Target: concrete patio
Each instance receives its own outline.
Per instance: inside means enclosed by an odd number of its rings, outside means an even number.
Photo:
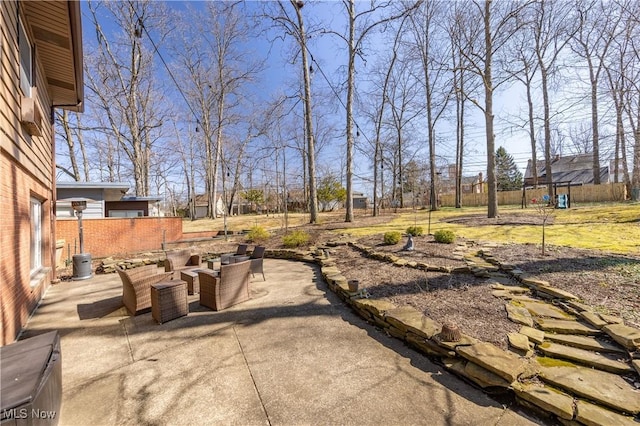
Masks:
[[[122,284],[117,274],[99,275],[84,281],[63,282],[50,288],[36,314],[31,318],[22,338],[58,329],[61,336],[63,380],[63,402],[59,420],[61,425],[222,424],[272,424],[276,425],[333,424],[514,425],[536,424],[539,420],[528,417],[515,407],[505,407],[447,372],[401,342],[382,333],[358,317],[332,293],[328,291],[315,266],[300,262],[266,259],[266,283],[259,278],[252,280],[252,300],[221,312],[215,312],[199,306],[197,295],[189,297],[190,315],[159,325],[152,320],[151,313],[130,317],[121,305]]]

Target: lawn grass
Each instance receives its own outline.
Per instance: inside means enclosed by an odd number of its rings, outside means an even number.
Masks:
[[[582,206],[566,209],[552,210],[550,214],[553,218],[553,224],[546,226],[545,235],[546,244],[579,248],[602,250],[624,254],[640,254],[640,203],[608,203],[604,204]],[[542,217],[534,205],[522,210],[519,206],[501,206],[499,210],[501,215],[516,214],[527,214],[536,217],[540,225],[528,225],[524,224],[506,225],[469,226],[462,223],[446,223],[444,219],[458,216],[481,215],[486,216],[486,207],[457,209],[445,208],[431,213],[431,225],[429,226],[429,212],[425,210],[406,212],[390,222],[375,226],[343,230],[357,236],[369,235],[396,230],[404,232],[406,228],[415,224],[423,227],[426,234],[428,227],[431,234],[440,229],[447,229],[464,238],[487,241],[541,244],[542,238]]]
[[[623,254],[640,254],[640,203],[617,203],[595,204],[577,206],[567,209],[552,210],[553,224],[547,224],[545,234],[546,244],[578,248],[602,250]],[[397,215],[383,212],[382,216],[390,219],[380,224],[357,227],[358,216],[355,221],[356,227],[336,229],[336,233],[348,233],[355,236],[382,234],[389,231],[398,231],[405,232],[409,226],[422,226],[425,233],[445,229],[453,231],[457,236],[475,240],[503,242],[542,244],[542,225],[514,224],[473,226],[472,221],[468,225],[462,222],[448,223],[443,220],[448,218],[473,215],[486,217],[487,207],[466,207],[461,209],[443,208],[430,214],[428,210],[405,210]],[[284,213],[273,215],[250,215],[227,217],[227,230],[232,231],[241,231],[257,225],[269,230],[285,229]],[[223,218],[213,220],[203,219],[192,221],[186,219],[183,223],[184,232],[223,230]],[[500,215],[526,214],[535,217],[540,224],[543,220],[534,205],[522,210],[519,206],[500,206],[499,211]],[[308,223],[310,215],[301,213],[288,213],[288,227],[295,227]],[[344,218],[344,211],[319,213],[319,223],[333,222],[340,223]]]
[[[227,230],[237,232],[249,229],[254,226],[261,226],[266,229],[277,229],[284,226],[284,215],[243,215],[239,216],[232,216],[227,218]],[[210,219],[203,218],[192,221],[188,219],[183,220],[183,232],[198,232],[220,230],[224,230],[224,218]],[[308,221],[308,215],[296,214],[290,214],[288,220],[290,226],[299,225]],[[304,218],[306,215],[306,221]]]

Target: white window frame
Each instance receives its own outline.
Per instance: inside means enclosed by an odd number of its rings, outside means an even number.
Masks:
[[[32,45],[21,17],[18,18],[18,36],[19,52],[20,74],[20,87],[24,96],[29,98],[32,97],[32,89],[35,85],[34,78],[34,69],[33,46]]]
[[[31,276],[37,273],[43,268],[43,234],[42,229],[43,221],[42,214],[43,210],[41,201],[34,197],[30,197],[30,258]]]

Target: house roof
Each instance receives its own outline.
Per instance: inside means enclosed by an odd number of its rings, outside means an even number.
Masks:
[[[84,90],[82,35],[80,1],[21,1],[20,7],[35,39],[39,59],[45,70],[47,81],[47,87],[53,106],[82,112],[83,108]]]
[[[552,182],[566,182],[588,184],[593,183],[593,154],[579,154],[577,155],[560,157],[560,156],[554,157],[551,162],[552,178]],[[536,162],[537,164],[537,172],[539,183],[546,183],[546,169],[544,160],[540,160]],[[525,183],[529,183],[533,178],[532,162],[529,160],[524,177]],[[609,167],[600,167],[600,181],[604,183],[609,181]]]
[[[83,190],[102,190],[106,201],[115,201],[120,200],[129,189],[129,185],[125,183],[115,182],[56,182],[56,188],[59,189],[74,190],[74,195],[81,195]]]
[[[123,196],[120,201],[127,202],[143,201],[152,202],[162,201],[164,199],[160,196]]]

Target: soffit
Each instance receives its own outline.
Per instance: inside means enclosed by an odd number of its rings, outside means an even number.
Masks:
[[[20,1],[20,6],[36,46],[36,54],[45,71],[48,92],[54,106],[66,107],[70,109],[80,110],[83,99],[82,39],[81,34],[80,2],[55,0],[56,1]]]

